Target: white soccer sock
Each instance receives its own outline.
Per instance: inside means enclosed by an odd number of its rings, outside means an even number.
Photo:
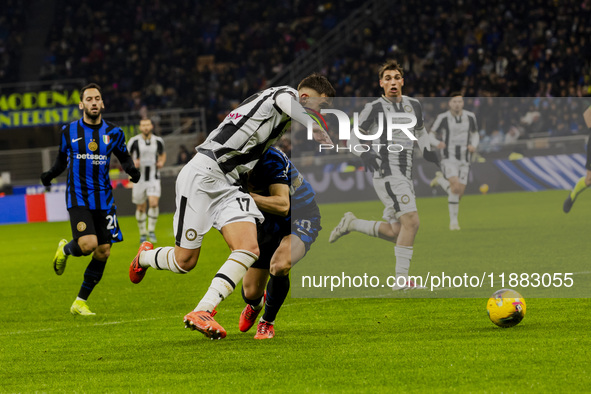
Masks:
[[[360,232],[367,235],[374,237],[379,237],[379,230],[380,222],[360,219],[356,219],[350,222],[350,230]]]
[[[148,219],[147,221],[148,223],[147,227],[149,232],[154,232],[156,227],[156,224],[158,219],[159,211],[159,207],[152,207],[154,208],[149,208],[147,213]]]
[[[259,257],[254,254],[246,250],[234,250],[212,280],[210,287],[205,295],[194,310],[197,311],[213,311],[218,304],[232,293],[236,286],[244,276],[249,268]]]
[[[409,270],[410,264],[413,254],[413,246],[395,246],[396,267],[395,269],[397,277],[403,276],[407,279]]]
[[[174,250],[174,247],[160,247],[156,249],[144,251],[140,254],[139,265],[144,268],[151,267],[160,270],[168,270],[175,273],[181,273],[183,274],[188,272],[180,267],[176,261]]]
[[[140,235],[147,235],[146,224],[146,216],[147,218],[146,212],[142,212],[138,210],[135,211],[135,216],[137,221]]]
[[[450,192],[450,182],[446,179],[443,177],[439,177],[439,178],[437,181],[438,185],[447,193],[449,194]]]
[[[458,222],[459,204],[460,196],[456,194],[450,193],[448,199],[448,204],[450,220],[450,224],[457,224]]]

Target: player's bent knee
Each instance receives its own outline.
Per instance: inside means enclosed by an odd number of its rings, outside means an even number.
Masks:
[[[199,254],[199,250],[175,249],[173,255],[174,263],[181,271],[183,273],[191,271],[196,265],[198,260]]]
[[[292,266],[291,261],[281,261],[281,262],[274,264],[271,265],[270,269],[270,273],[275,276],[284,276],[288,275],[290,271]]]
[[[419,228],[420,224],[420,220],[419,219],[418,214],[415,213],[410,216],[400,224],[408,231],[410,231],[417,232]]]
[[[180,268],[184,271],[190,271],[195,267],[197,262],[197,258],[189,257],[191,258],[183,258],[181,259],[175,258],[177,266]]]
[[[251,244],[247,247],[242,247],[234,249],[235,250],[244,250],[253,254],[256,255],[257,258],[260,257],[260,250],[258,246],[258,243],[254,243],[256,244]]]
[[[100,253],[98,249],[94,252],[95,259],[96,258],[101,261],[106,261],[110,256],[110,251],[105,252],[103,251],[101,252]]]
[[[263,295],[265,287],[265,283],[255,280],[250,281],[243,281],[242,291],[244,296],[248,299],[254,299],[259,297]]]
[[[79,245],[82,252],[82,255],[87,256],[93,253],[94,253],[98,246],[96,242],[80,242]]]

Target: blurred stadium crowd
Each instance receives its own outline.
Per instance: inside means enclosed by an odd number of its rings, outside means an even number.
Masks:
[[[55,0],[52,28],[46,40],[40,79],[84,78],[102,85],[107,106],[114,112],[133,111],[141,108],[206,107],[210,129],[244,98],[264,87],[270,79],[299,56],[305,56],[309,48],[364,2],[357,0],[334,1],[312,0],[280,0],[273,2],[238,0],[233,2],[181,0],[168,2],[143,0],[128,2],[108,0],[98,2]],[[390,5],[387,12],[354,32],[353,39],[342,53],[321,70],[335,85],[338,96],[370,97],[380,93],[376,72],[378,65],[388,58],[397,58],[405,68],[405,95],[445,98],[451,91],[462,90],[466,96],[531,97],[577,97],[591,94],[591,0],[530,0],[526,2],[499,2],[451,0],[410,0]],[[0,20],[0,83],[18,81],[27,2],[8,0]],[[522,118],[528,112],[544,112],[541,99],[534,108],[523,107],[517,117]],[[577,134],[583,128],[573,126],[552,131],[557,135]],[[489,136],[502,127],[486,128]],[[509,133],[510,125],[506,125],[503,134]]]

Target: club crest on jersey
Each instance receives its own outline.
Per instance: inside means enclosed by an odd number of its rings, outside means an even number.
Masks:
[[[94,152],[95,151],[98,149],[98,145],[94,140],[90,140],[92,141],[88,144],[88,148],[89,150]]]
[[[108,135],[103,135],[102,139],[104,144],[107,145],[109,144],[110,140],[110,136]]]
[[[86,223],[81,221],[82,222],[78,222],[76,227],[79,232],[83,232],[87,227]]]
[[[193,241],[197,238],[197,234],[196,230],[190,228],[186,231],[185,236],[188,241]]]
[[[404,108],[405,112],[409,112],[408,113],[412,112],[412,107],[409,105],[404,105]]]

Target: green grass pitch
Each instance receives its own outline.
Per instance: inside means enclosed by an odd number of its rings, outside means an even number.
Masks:
[[[128,278],[128,266],[137,251],[137,229],[133,216],[120,219],[126,241],[114,246],[103,279],[89,299],[89,306],[98,316],[86,318],[70,316],[69,308],[78,291],[89,258],[70,258],[64,276],[55,276],[50,264],[59,238],[70,238],[69,222],[0,226],[0,301],[0,392],[475,392],[588,392],[591,388],[591,301],[587,298],[534,298],[523,292],[528,307],[525,319],[516,327],[505,329],[495,327],[486,316],[486,298],[397,299],[357,298],[288,298],[276,321],[276,338],[260,342],[253,339],[254,331],[239,333],[237,320],[244,305],[238,291],[221,304],[216,319],[229,331],[226,339],[215,342],[183,328],[182,317],[197,304],[229,250],[215,230],[206,236],[198,266],[187,275],[149,271],[141,284],[133,285]],[[578,261],[590,271],[587,241],[591,218],[591,196],[582,195],[568,216],[560,211],[565,191],[466,196],[460,206],[461,232],[449,232],[445,198],[428,198],[417,201],[421,220],[411,271],[421,272],[449,267],[459,271],[475,265],[490,267],[519,259],[527,269],[560,271],[560,262]],[[390,260],[394,269],[392,245],[354,233],[333,246],[327,243],[328,235],[344,211],[351,209],[361,217],[380,219],[382,207],[378,202],[322,205],[324,230],[308,256],[295,269],[306,270],[306,262],[320,259],[365,260],[353,252],[362,247],[368,260]],[[173,243],[172,215],[161,215],[157,233],[161,246]],[[591,275],[576,275],[577,283],[588,283]]]

